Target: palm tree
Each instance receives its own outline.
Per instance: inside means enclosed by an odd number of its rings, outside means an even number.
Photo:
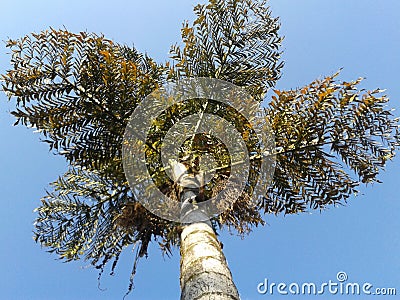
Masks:
[[[148,167],[155,185],[164,194],[179,204],[188,200],[190,192],[194,192],[194,199],[200,203],[220,193],[231,173],[232,158],[221,141],[205,134],[195,134],[181,145],[180,162],[187,170],[198,172],[200,156],[210,153],[216,162],[217,171],[209,185],[191,190],[180,188],[168,178],[160,157],[162,140],[174,124],[188,115],[206,113],[221,116],[235,126],[253,157],[243,192],[218,215],[191,224],[167,219],[146,209],[124,170],[124,143],[133,112],[150,95],[166,84],[198,77],[219,79],[243,88],[256,101],[261,102],[268,90],[273,89],[282,68],[278,19],[272,17],[265,1],[211,0],[207,4],[195,6],[196,19],[191,26],[186,22],[182,29],[182,45],[171,46],[171,63],[160,64],[133,48],[117,44],[102,36],[51,29],[9,41],[12,69],[2,76],[4,90],[10,98],[16,98],[16,108],[12,113],[16,118],[16,123],[37,129],[52,151],[69,161],[69,169],[55,181],[37,209],[35,240],[67,261],[85,258],[102,272],[109,261],[113,272],[123,249],[131,245],[136,249],[129,290],[133,288],[133,280],[138,259],[146,255],[150,241],[158,242],[163,253],[170,254],[173,247],[179,246],[181,253],[181,279],[182,299],[206,299],[211,295],[225,299],[239,299],[238,293],[216,236],[217,228],[228,227],[245,236],[255,226],[264,224],[263,214],[292,214],[314,209],[320,210],[347,200],[355,192],[359,184],[378,181],[377,176],[400,145],[398,122],[386,106],[388,99],[380,90],[366,91],[357,89],[361,79],[349,82],[338,81],[339,73],[315,81],[304,87],[287,91],[273,90],[274,94],[265,108],[263,117],[275,136],[273,156],[275,169],[271,184],[264,182],[264,194],[253,205],[252,196],[260,175],[260,150],[255,130],[247,119],[240,116],[235,108],[197,97],[172,106],[153,121],[144,148]]]

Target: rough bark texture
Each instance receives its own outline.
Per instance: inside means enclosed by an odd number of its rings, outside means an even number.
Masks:
[[[232,276],[227,264],[225,257],[222,252],[220,244],[213,229],[207,223],[194,223],[185,227],[181,236],[181,261],[180,268],[181,300],[204,300],[208,299],[223,300],[227,299],[232,300],[240,300],[239,295],[236,287],[232,280]]]

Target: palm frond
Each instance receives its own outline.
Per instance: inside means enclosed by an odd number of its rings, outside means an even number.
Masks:
[[[338,82],[337,74],[318,80],[302,88],[288,91],[276,91],[267,108],[267,119],[274,130],[278,152],[273,186],[269,189],[263,205],[266,213],[295,213],[304,211],[308,208],[313,209],[322,209],[331,204],[338,204],[357,192],[356,187],[361,183],[379,182],[377,175],[385,166],[386,162],[394,157],[396,148],[400,145],[398,118],[394,118],[391,109],[387,108],[388,99],[379,89],[368,91],[357,88],[362,79],[350,82]]]
[[[273,87],[280,76],[280,71],[283,66],[280,57],[279,47],[282,40],[278,33],[280,25],[278,19],[272,17],[266,1],[236,0],[214,0],[206,4],[196,6],[194,10],[197,18],[191,26],[186,22],[181,30],[183,46],[175,45],[171,47],[171,56],[175,64],[171,71],[171,77],[208,77],[221,79],[247,88],[251,95],[258,100],[262,100],[268,88]]]

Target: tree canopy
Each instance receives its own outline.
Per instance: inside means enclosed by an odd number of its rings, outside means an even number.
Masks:
[[[37,209],[35,240],[66,261],[85,258],[102,271],[111,260],[113,273],[122,249],[130,245],[137,246],[131,280],[132,280],[138,258],[147,255],[148,244],[152,241],[158,242],[163,252],[169,254],[174,246],[178,246],[182,224],[162,219],[145,209],[131,192],[122,166],[122,144],[125,129],[134,110],[145,97],[166,83],[192,77],[203,77],[221,79],[244,88],[256,101],[261,102],[269,90],[273,94],[265,109],[265,121],[269,123],[275,136],[276,150],[276,164],[272,185],[266,188],[264,198],[254,207],[248,199],[252,191],[252,176],[248,178],[249,187],[231,207],[212,220],[214,228],[227,226],[242,235],[250,232],[253,226],[264,224],[264,214],[293,214],[315,209],[321,210],[330,205],[341,204],[354,194],[361,183],[379,182],[378,175],[400,144],[399,121],[387,105],[388,99],[381,89],[367,91],[359,88],[362,79],[347,82],[338,80],[339,73],[315,81],[304,87],[286,91],[274,89],[283,65],[279,48],[283,38],[279,35],[279,19],[272,17],[266,1],[210,0],[208,4],[195,6],[196,19],[193,24],[185,23],[181,31],[182,42],[171,47],[171,62],[159,63],[134,48],[119,44],[99,35],[84,32],[72,33],[66,30],[51,29],[6,42],[11,52],[12,68],[2,75],[4,82],[3,89],[10,99],[16,99],[16,108],[12,113],[16,118],[16,123],[35,128],[53,153],[65,157],[69,164],[68,170],[55,181]],[[178,120],[189,114],[206,111],[203,100],[195,99],[167,111],[158,119],[148,140],[146,154],[153,167],[158,167],[160,144],[155,142],[165,135],[173,120]],[[230,160],[219,140],[198,135],[185,151],[210,153],[216,156],[221,166]],[[257,150],[250,137],[254,135],[246,120],[237,117],[230,107],[218,108],[210,102],[206,112],[218,113],[237,127],[248,147]],[[218,184],[230,173],[223,169],[217,175],[221,177],[206,193],[212,194],[218,192]],[[174,186],[164,186],[164,191],[172,197]],[[160,189],[165,183],[162,174],[158,176]],[[257,172],[256,160],[253,175]]]

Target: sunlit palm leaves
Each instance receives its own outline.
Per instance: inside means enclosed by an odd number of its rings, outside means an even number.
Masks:
[[[399,134],[398,119],[393,119],[391,110],[386,107],[388,99],[380,90],[366,91],[357,89],[362,79],[350,82],[339,82],[336,74],[296,90],[284,91],[276,90],[267,108],[267,118],[275,132],[278,154],[273,186],[269,189],[263,205],[266,213],[296,213],[308,209],[323,209],[329,204],[336,204],[354,194],[358,184],[378,181],[377,176],[387,160],[394,157],[396,148],[399,144]]]
[[[197,18],[190,27],[186,22],[181,30],[182,34],[183,47],[176,45],[171,48],[171,57],[175,62],[175,67],[172,72],[172,76],[192,76],[217,78],[231,82],[239,86],[245,86],[254,98],[261,101],[268,87],[274,86],[280,75],[283,64],[280,60],[280,53],[278,49],[282,40],[278,33],[280,25],[277,18],[273,18],[265,0],[260,1],[242,0],[214,0],[206,4],[196,6],[194,10]]]

